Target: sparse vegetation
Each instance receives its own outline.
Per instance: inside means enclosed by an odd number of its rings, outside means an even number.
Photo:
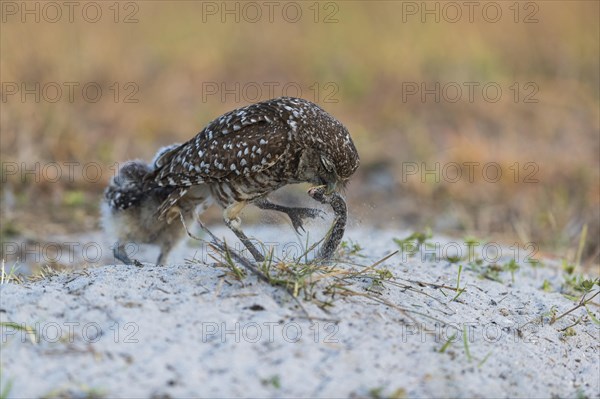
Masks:
[[[415,232],[406,237],[402,239],[394,239],[394,241],[401,249],[402,253],[406,253],[410,256],[414,256],[425,244],[426,246],[428,242],[432,237],[432,233],[430,229],[428,229],[423,232]]]
[[[515,274],[520,268],[520,267],[514,259],[512,259],[504,265],[504,269],[510,272],[512,281],[514,285],[515,279]]]
[[[265,257],[265,261],[256,265],[241,255],[233,252],[226,244],[214,240],[211,244],[221,256],[221,260],[213,257],[217,266],[226,267],[237,280],[242,281],[247,277],[246,270],[250,272],[261,280],[273,286],[283,287],[292,297],[314,302],[320,307],[325,308],[333,305],[333,298],[342,295],[350,295],[353,291],[347,288],[354,281],[366,282],[370,283],[364,289],[367,296],[379,294],[385,283],[394,280],[394,275],[386,268],[376,268],[397,253],[397,251],[368,266],[356,264],[352,259],[361,257],[360,252],[360,247],[357,243],[344,245],[338,253],[346,256],[329,265],[314,261],[302,262],[313,248],[312,246],[296,259],[276,259],[271,252]],[[234,259],[245,267],[246,271],[241,269],[234,263]],[[189,262],[197,262],[193,259]]]
[[[274,375],[269,378],[261,380],[261,383],[266,386],[271,386],[276,389],[280,389],[281,387],[280,375]]]
[[[0,261],[0,285],[10,283],[12,282],[17,283],[23,283],[23,278],[17,274],[18,268],[19,270],[19,265],[16,263],[11,266],[10,270],[6,271],[6,263],[4,259]]]
[[[364,257],[361,253],[363,249],[361,245],[355,242],[349,241],[342,241],[338,249],[338,256],[342,258],[355,256]]]
[[[444,353],[448,348],[454,341],[456,337],[456,333],[455,333],[446,340],[446,341],[439,350],[440,353]]]
[[[600,288],[592,295],[588,297],[588,294],[592,293],[594,286],[600,287],[600,279],[593,280],[584,280],[580,283],[580,287],[583,292],[583,294],[579,300],[577,305],[558,316],[556,316],[556,313],[552,314],[550,324],[553,324],[557,321],[570,314],[583,306],[589,314],[591,312],[587,309],[586,305],[592,302],[594,298],[600,294]]]
[[[452,301],[456,300],[465,290],[465,288],[460,288],[460,278],[462,270],[462,265],[459,265],[458,271],[456,291],[457,293],[452,299]]]
[[[54,265],[45,264],[39,265],[39,264],[34,267],[30,274],[24,275],[19,272],[21,264],[15,262],[7,272],[6,269],[6,264],[4,260],[0,260],[0,285],[12,283],[22,284],[28,281],[37,281],[45,279],[63,272],[66,268],[62,265],[52,264]]]
[[[467,328],[466,325],[463,329],[463,342],[465,354],[469,363],[472,359],[472,358],[469,347],[469,341]]]

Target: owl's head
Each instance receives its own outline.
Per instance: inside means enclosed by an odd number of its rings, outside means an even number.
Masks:
[[[133,160],[126,162],[119,167],[117,175],[113,177],[113,183],[114,185],[123,187],[131,185],[136,185],[141,183],[146,175],[152,170],[149,167],[144,161],[138,160]]]
[[[355,146],[347,130],[340,123],[338,131],[330,135],[326,145],[316,147],[313,161],[315,165],[315,175],[318,184],[325,185],[327,194],[343,189],[346,185],[359,166],[360,162],[359,156]]]

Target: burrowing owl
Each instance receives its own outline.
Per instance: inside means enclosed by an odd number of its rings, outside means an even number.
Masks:
[[[175,189],[174,187],[156,187],[148,188],[144,186],[144,179],[146,175],[154,170],[156,159],[168,151],[179,146],[178,144],[160,149],[150,164],[140,160],[128,161],[121,166],[117,175],[112,178],[104,193],[104,199],[101,204],[102,224],[105,231],[111,240],[118,240],[113,249],[114,256],[126,264],[133,264],[126,250],[126,245],[145,244],[152,244],[160,247],[160,252],[157,263],[162,265],[173,247],[186,232],[179,220],[179,211],[184,219],[188,221],[192,219],[194,208],[203,200],[198,198],[181,200],[178,205],[178,211],[167,214],[165,218],[158,220],[156,211]]]
[[[324,187],[323,191],[310,191],[311,195],[321,202],[331,204],[337,216],[336,230],[330,236],[320,254],[326,258],[332,255],[344,232],[346,207],[342,198],[337,193],[347,182],[359,166],[359,156],[348,131],[340,122],[314,103],[299,98],[281,97],[231,111],[211,122],[191,140],[167,152],[156,161],[156,169],[145,178],[150,186],[156,185],[172,191],[159,209],[159,214],[163,217],[189,195],[204,197],[207,192],[225,209],[223,215],[225,223],[245,245],[257,261],[265,259],[241,230],[239,214],[249,202],[261,208],[284,212],[289,216],[296,231],[302,228],[302,219],[319,215],[319,210],[307,208],[290,208],[272,203],[266,198],[270,193],[286,185],[305,182]]]

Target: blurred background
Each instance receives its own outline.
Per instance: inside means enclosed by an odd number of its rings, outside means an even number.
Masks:
[[[232,109],[280,95],[300,96],[317,103],[348,126],[361,156],[361,165],[347,192],[354,225],[373,225],[385,228],[422,230],[426,228],[454,237],[475,236],[509,245],[535,243],[541,250],[536,254],[574,261],[585,230],[582,268],[598,265],[600,246],[600,98],[599,1],[507,2],[405,2],[373,1],[331,2],[202,2],[198,1],[92,2],[1,2],[2,6],[0,65],[2,96],[0,119],[2,172],[1,241],[10,242],[44,243],[68,235],[78,237],[98,229],[98,206],[104,188],[119,162],[137,158],[150,160],[160,146],[189,140],[211,120]],[[204,217],[209,222],[220,221],[220,210],[214,207]],[[249,216],[247,223],[261,220]]]

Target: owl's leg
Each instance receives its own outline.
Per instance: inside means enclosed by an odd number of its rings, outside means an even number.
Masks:
[[[156,262],[156,265],[164,265],[166,260],[167,260],[168,256],[171,251],[173,247],[173,243],[171,242],[164,242],[160,247],[160,252]]]
[[[303,219],[309,218],[324,217],[324,212],[319,209],[314,208],[292,207],[288,207],[276,204],[266,198],[262,198],[254,203],[259,209],[270,210],[286,213],[290,219],[294,228],[298,234],[306,231],[303,227]]]
[[[164,252],[162,248],[157,259],[156,264],[158,266],[163,264],[164,260],[167,256],[168,254]]]
[[[324,260],[330,259],[334,254],[343,237],[347,220],[347,206],[343,198],[336,192],[335,192],[330,195],[325,195],[325,187],[322,186],[309,189],[308,194],[314,199],[323,204],[329,204],[333,209],[335,216],[334,223],[319,251],[318,257]]]
[[[175,219],[179,219],[179,218],[182,213],[180,206],[174,205],[165,212],[165,216],[166,218],[167,224],[171,224]]]
[[[113,247],[113,254],[115,258],[127,265],[133,265],[134,262],[131,260],[126,252],[125,248],[123,243],[119,242],[118,244]]]
[[[261,262],[264,261],[264,257],[251,242],[248,238],[242,231],[240,227],[241,221],[238,216],[242,209],[246,206],[246,202],[236,202],[226,207],[223,213],[224,223],[229,227],[249,251],[257,262]]]

